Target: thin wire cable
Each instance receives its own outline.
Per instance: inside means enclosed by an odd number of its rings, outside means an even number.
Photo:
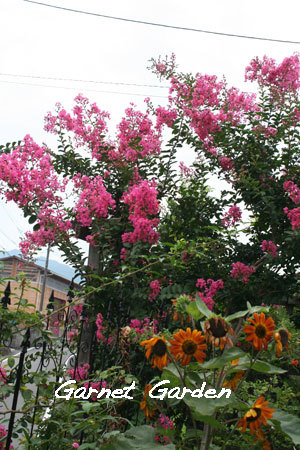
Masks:
[[[10,220],[14,226],[15,228],[16,226],[16,228],[20,234],[23,234],[23,231],[19,228],[14,220],[13,220],[8,211],[8,208],[4,208],[6,207],[2,204],[1,203],[1,207],[3,210],[5,215],[7,215],[7,216]]]
[[[1,234],[12,243],[13,243],[13,245],[18,247],[18,244],[7,235],[6,234],[3,230],[0,229],[0,233],[3,233]]]
[[[80,87],[69,87],[63,86],[47,85],[32,83],[19,82],[4,80],[0,80],[0,83],[7,83],[11,84],[24,85],[31,86],[35,87],[35,86],[47,88],[55,88],[73,90],[80,90],[94,92],[102,93],[115,94],[121,95],[140,96],[145,98],[151,96],[152,99],[154,97],[159,98],[168,98],[167,96],[153,95],[147,94],[143,94],[124,92],[111,91],[99,90],[92,89]]]
[[[185,31],[189,31],[202,33],[223,36],[239,38],[275,42],[293,44],[300,44],[300,42],[298,41],[283,40],[277,39],[260,37],[243,35],[204,30],[186,27],[175,26],[144,21],[140,20],[130,19],[107,15],[96,13],[80,10],[68,8],[35,1],[31,0],[25,0],[23,1],[43,6],[49,7],[57,9],[88,15],[100,17],[115,20],[134,23],[153,26],[180,30]]]
[[[90,83],[99,84],[118,85],[131,86],[141,87],[160,88],[168,89],[170,87],[166,86],[154,85],[141,84],[133,83],[117,82],[103,81],[89,80],[75,79],[65,78],[55,77],[51,77],[32,75],[22,75],[7,73],[0,73],[1,76],[19,77],[24,78],[42,79],[49,80],[65,81],[78,82]]]

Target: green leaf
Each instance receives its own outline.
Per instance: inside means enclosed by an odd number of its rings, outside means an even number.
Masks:
[[[29,223],[32,224],[36,222],[37,218],[37,216],[36,215],[32,215],[29,219]]]
[[[98,444],[96,443],[87,443],[80,445],[79,450],[89,449],[93,449],[97,448]]]
[[[25,401],[29,401],[31,398],[33,392],[29,389],[21,389],[21,393],[23,398],[24,398]]]
[[[9,367],[12,368],[14,367],[15,361],[13,357],[9,357],[7,361]]]
[[[193,301],[188,305],[186,306],[186,310],[195,320],[199,320],[203,315],[199,310],[199,309],[196,304],[197,303]]]
[[[193,412],[200,414],[203,416],[212,416],[217,408],[226,406],[234,401],[235,397],[232,391],[228,399],[225,393],[219,398],[209,398],[203,397],[199,398],[193,397],[189,394],[185,395],[183,399],[184,403],[185,403],[191,408]],[[203,393],[204,395],[207,389],[206,386]],[[217,394],[221,393],[219,391]]]
[[[252,369],[258,372],[268,374],[281,374],[286,373],[286,370],[282,369],[279,367],[270,364],[265,361],[258,360],[257,359],[251,368]],[[250,367],[251,364],[250,357],[249,360],[244,361],[239,363],[236,367],[240,370],[244,370]]]
[[[237,318],[243,317],[247,315],[248,313],[249,315],[249,310],[245,310],[243,311],[238,311],[238,312],[228,316],[227,318],[226,316],[226,321],[230,322],[231,321]]]
[[[137,426],[132,428],[126,432],[117,436],[117,437],[112,439],[110,443],[102,445],[101,448],[104,450],[130,450],[134,449],[139,450],[143,449],[144,450],[161,449],[162,447],[160,444],[155,441],[155,428],[148,425],[141,426]],[[169,444],[165,446],[163,448],[167,450],[175,450],[175,446],[173,444]]]
[[[216,368],[222,368],[227,364],[233,360],[242,358],[243,357],[247,355],[247,354],[240,349],[236,347],[234,347],[224,351],[222,355],[218,357],[216,357],[202,364],[199,364],[199,368],[211,369]]]
[[[295,445],[300,445],[300,419],[284,411],[278,410],[276,409],[271,420],[276,427],[280,427],[282,431],[290,437]]]
[[[212,313],[207,307],[205,303],[197,296],[195,302],[198,308],[198,309],[202,314],[203,315],[208,318],[211,317]]]
[[[175,365],[172,363],[173,364],[169,364],[166,368],[164,368],[161,376],[161,380],[169,380],[171,384],[167,384],[162,387],[164,387],[168,388],[175,387],[179,386],[181,384],[180,379],[180,377]]]

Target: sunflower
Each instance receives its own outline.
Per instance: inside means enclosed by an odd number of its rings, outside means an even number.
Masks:
[[[150,419],[150,418],[154,417],[155,413],[157,409],[155,406],[151,405],[151,401],[149,401],[149,392],[152,388],[152,385],[150,385],[146,384],[145,387],[143,398],[140,404],[140,408],[144,413],[148,422]]]
[[[242,370],[237,372],[229,374],[229,379],[225,381],[224,380],[223,387],[226,387],[232,390],[235,390],[238,384],[243,377],[244,373],[244,371]],[[239,364],[239,359],[234,359],[236,360],[232,360],[230,363],[231,366],[235,366]]]
[[[262,311],[259,316],[257,313],[254,313],[254,319],[248,319],[253,325],[246,324],[243,331],[247,334],[246,341],[253,341],[254,348],[261,351],[263,344],[266,351],[268,344],[274,332],[275,324],[272,318],[270,317],[266,320],[265,315]]]
[[[229,333],[234,335],[234,331],[223,318],[217,317],[213,317],[205,321],[204,326],[204,330],[209,338],[209,343],[216,346],[216,347],[220,346],[221,351],[226,344],[233,348],[233,344],[229,335]]]
[[[191,329],[187,327],[186,331],[179,329],[181,330],[173,335],[174,340],[169,341],[171,345],[170,352],[176,359],[181,361],[182,366],[186,366],[191,360],[192,355],[198,362],[203,363],[206,356],[202,350],[206,349],[207,345],[202,343],[205,341],[205,336],[202,335],[202,332],[195,330],[191,331]]]
[[[173,319],[175,321],[180,320],[182,327],[185,319],[187,323],[191,322],[191,318],[190,317],[187,313],[186,311],[186,307],[189,303],[190,305],[191,300],[188,296],[184,295],[182,296],[181,296],[176,299],[172,299],[171,301],[174,308]]]
[[[241,370],[233,374],[233,376],[228,380],[224,381],[223,386],[224,387],[226,387],[232,390],[235,390],[238,384],[243,377],[244,373],[245,372]]]
[[[151,359],[151,363],[153,368],[157,367],[158,369],[163,370],[163,367],[167,366],[167,348],[166,341],[163,336],[161,337],[154,337],[148,340],[144,340],[139,344],[146,347],[146,353],[145,355],[147,359]]]
[[[260,440],[262,447],[263,450],[273,450],[271,449],[271,445],[266,439],[266,438],[261,429],[257,429],[255,433],[257,438],[257,440],[255,440],[255,443],[259,443]]]
[[[276,351],[278,358],[279,356],[280,358],[283,347],[289,352],[289,341],[291,338],[291,336],[288,330],[286,329],[280,329],[279,331],[275,333],[274,338],[276,342]]]
[[[237,427],[238,428],[242,427],[241,432],[245,432],[245,431],[249,423],[250,432],[254,435],[254,434],[259,435],[260,428],[261,424],[267,425],[266,419],[270,419],[273,415],[274,409],[266,407],[269,403],[268,401],[264,401],[264,397],[262,395],[254,404],[252,408],[246,412],[243,418],[239,420]]]

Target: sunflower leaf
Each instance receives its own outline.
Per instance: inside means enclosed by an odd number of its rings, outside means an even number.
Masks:
[[[158,448],[161,448],[161,444],[155,441],[155,428],[148,425],[139,426],[133,427],[124,433],[122,433],[117,436],[112,438],[110,442],[101,446],[102,450],[129,450],[133,449],[140,450],[141,448],[144,450],[150,450]],[[175,445],[171,443],[163,447],[164,449],[175,450]]]
[[[252,369],[258,372],[268,374],[281,374],[286,373],[286,370],[282,369],[279,367],[270,364],[265,361],[257,360],[254,363],[251,368]],[[244,370],[248,368],[250,368],[251,364],[250,358],[249,361],[244,361],[236,367],[240,370]]]
[[[228,406],[228,404],[232,403],[235,399],[234,392],[233,394],[232,390],[229,398],[227,398],[227,393],[222,390],[218,392],[215,398],[206,398],[207,389],[206,388],[202,391],[204,396],[199,398],[197,397],[193,397],[189,394],[185,395],[183,399],[184,403],[185,403],[190,407],[193,412],[200,414],[203,416],[209,416],[213,415],[216,409],[220,407]],[[222,395],[219,397],[220,393]],[[228,391],[228,389],[225,390]]]
[[[197,320],[203,317],[203,315],[199,309],[196,304],[197,303],[193,301],[193,302],[186,306],[186,311],[192,316],[194,320]]]
[[[281,430],[290,437],[295,445],[300,445],[300,419],[284,411],[276,409],[271,420],[277,429],[279,426]]]
[[[232,347],[234,348],[229,348],[228,350],[224,351],[222,355],[218,357],[212,359],[208,361],[198,365],[198,368],[203,368],[207,369],[220,368],[224,367],[225,365],[233,360],[243,358],[246,354],[246,353],[242,351],[242,350],[236,347]]]
[[[195,302],[201,314],[208,318],[212,316],[212,312],[210,311],[206,305],[201,299],[200,297],[196,295],[196,299]]]

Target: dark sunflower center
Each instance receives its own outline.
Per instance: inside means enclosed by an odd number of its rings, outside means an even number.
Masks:
[[[285,346],[287,343],[288,345],[288,334],[286,330],[279,330],[279,332],[282,344]]]
[[[256,414],[257,415],[253,415],[253,414],[246,418],[246,421],[249,423],[256,421],[261,415],[261,409],[259,408],[252,408],[252,412],[253,410]]]
[[[263,339],[266,335],[267,331],[265,326],[261,324],[257,325],[255,329],[255,333],[258,338]]]
[[[152,350],[152,354],[157,356],[161,357],[166,353],[167,349],[167,347],[164,341],[160,339],[156,343],[153,347]]]
[[[219,338],[223,337],[226,335],[227,331],[226,323],[219,319],[213,318],[209,320],[210,325],[210,329],[214,337]]]
[[[182,346],[182,349],[185,354],[191,355],[195,353],[197,349],[197,345],[194,341],[190,340],[185,340]]]

